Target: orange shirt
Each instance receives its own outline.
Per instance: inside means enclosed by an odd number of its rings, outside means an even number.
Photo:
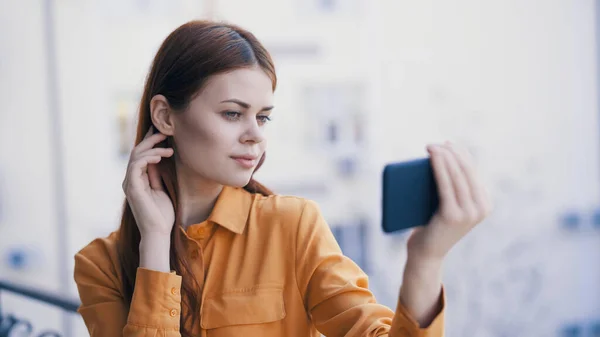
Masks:
[[[219,337],[224,336],[320,336],[366,336],[415,337],[419,336],[442,337],[444,321],[443,309],[428,328],[421,328],[400,303],[395,312],[377,302],[368,288],[368,276],[351,260],[343,255],[331,231],[314,202],[296,197],[252,194],[240,188],[224,187],[208,220],[191,226],[180,234],[186,236],[186,246],[193,270],[201,286],[201,305],[199,326],[191,327],[197,336]],[[174,337],[179,336],[181,301],[181,275],[138,268],[133,298],[130,307],[124,302],[116,244],[116,232],[106,238],[96,239],[75,255],[75,278],[82,304],[79,310],[92,337],[143,337],[157,336]]]

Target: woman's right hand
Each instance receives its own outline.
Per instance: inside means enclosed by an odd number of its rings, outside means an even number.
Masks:
[[[163,157],[171,157],[173,153],[173,148],[160,148],[155,146],[166,139],[166,135],[159,133],[153,133],[152,126],[141,142],[132,149],[125,178],[122,185],[127,201],[131,209],[142,237],[147,236],[164,236],[169,238],[175,221],[175,211],[171,200],[163,187],[160,175],[156,166]]]

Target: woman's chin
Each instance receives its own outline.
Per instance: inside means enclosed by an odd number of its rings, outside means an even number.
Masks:
[[[251,175],[245,176],[240,176],[242,175],[235,177],[231,177],[226,181],[222,182],[223,185],[227,185],[228,186],[241,188],[247,185],[250,181],[252,176]]]

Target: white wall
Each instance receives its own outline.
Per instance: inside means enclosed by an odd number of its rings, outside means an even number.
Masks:
[[[49,99],[47,89],[46,52],[43,36],[44,28],[41,2],[31,2],[7,3],[3,1],[0,13],[0,99],[2,106],[0,116],[0,194],[1,209],[0,220],[0,278],[51,291],[59,291],[58,244],[54,189],[53,155],[51,147]],[[58,312],[9,295],[2,297],[4,308],[14,308],[11,312],[21,317],[27,317],[29,312],[48,317],[48,328],[59,328]],[[28,254],[30,264],[22,270],[13,270],[9,265],[10,254],[23,251]]]

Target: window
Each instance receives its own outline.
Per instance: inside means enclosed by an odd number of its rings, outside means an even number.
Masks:
[[[332,226],[332,231],[336,239],[342,250],[343,254],[353,260],[361,269],[367,273],[369,273],[368,266],[368,249],[367,245],[368,239],[368,234],[367,221],[363,219],[357,219],[353,224],[343,224],[336,226]]]

